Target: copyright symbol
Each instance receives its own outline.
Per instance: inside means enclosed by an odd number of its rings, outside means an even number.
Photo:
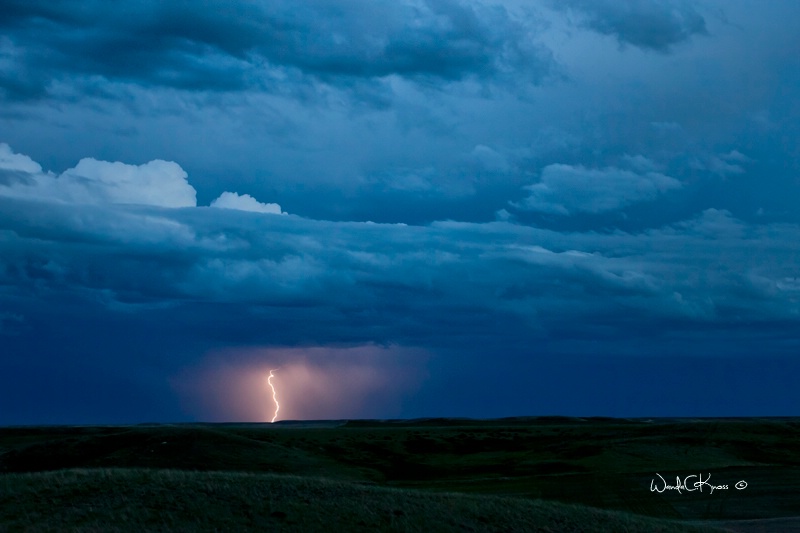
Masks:
[[[735,484],[735,488],[739,490],[745,489],[747,486],[747,482],[743,480],[742,480],[740,481],[739,481]]]

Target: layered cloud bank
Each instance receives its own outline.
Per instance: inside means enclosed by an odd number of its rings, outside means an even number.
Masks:
[[[3,177],[0,193],[2,238],[2,279],[6,294],[24,300],[39,298],[99,298],[110,307],[205,302],[240,305],[254,323],[293,315],[299,306],[318,320],[312,328],[320,341],[393,342],[417,344],[470,344],[471,338],[498,328],[519,339],[550,339],[568,323],[570,332],[556,335],[583,337],[603,324],[605,338],[625,335],[660,320],[728,327],[751,326],[762,321],[796,321],[800,316],[800,293],[794,261],[800,248],[800,228],[793,224],[745,224],[724,210],[708,209],[687,220],[643,232],[563,232],[507,222],[469,223],[443,221],[421,226],[314,220],[294,216],[274,217],[282,211],[277,204],[264,204],[249,196],[225,192],[209,208],[197,207],[185,172],[175,163],[155,161],[139,166],[85,159],[60,175],[45,172],[29,158],[1,146]],[[662,174],[613,169],[591,170],[563,166],[545,168],[543,186],[534,187],[527,206],[562,214],[574,210],[601,211],[678,187],[676,181]],[[289,321],[271,336],[277,342],[293,344],[308,335],[308,323]],[[600,189],[593,182],[625,182],[620,188]],[[244,211],[257,213],[258,217],[238,215]],[[624,191],[611,197],[609,190]]]

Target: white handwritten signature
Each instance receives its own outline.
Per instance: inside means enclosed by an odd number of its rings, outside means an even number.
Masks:
[[[676,485],[669,485],[666,481],[660,474],[656,473],[661,483],[660,488],[655,478],[651,480],[650,488],[651,492],[655,492],[662,493],[668,490],[676,490],[679,494],[683,490],[689,492],[693,492],[699,490],[702,494],[704,486],[713,494],[714,490],[729,490],[729,485],[715,485],[710,482],[711,473],[704,479],[702,473],[698,475],[691,475],[687,476],[682,479],[676,475]],[[743,480],[739,480],[734,486],[737,490],[744,490],[747,486],[747,482]],[[693,482],[688,481],[692,478],[700,479]]]

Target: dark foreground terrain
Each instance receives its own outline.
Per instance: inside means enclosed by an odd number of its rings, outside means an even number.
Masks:
[[[157,425],[85,427],[30,427],[0,428],[0,531],[33,530],[138,531],[142,530],[427,531],[714,531],[800,531],[800,419],[780,418],[718,419],[591,419],[544,417],[489,420],[440,419],[401,421],[280,422],[273,424]],[[675,485],[679,476],[687,488],[656,492],[666,484]]]

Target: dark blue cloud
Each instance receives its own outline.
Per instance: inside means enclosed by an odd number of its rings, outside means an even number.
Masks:
[[[294,2],[236,2],[223,5],[213,2],[136,2],[116,7],[104,2],[9,2],[0,24],[6,34],[4,47],[7,65],[0,77],[7,99],[35,99],[53,93],[55,84],[92,83],[93,76],[105,80],[197,91],[235,91],[251,89],[281,92],[288,82],[305,84],[317,82],[350,87],[359,80],[375,80],[389,76],[421,80],[451,81],[472,78],[489,82],[505,72],[528,73],[530,81],[539,81],[550,72],[552,62],[546,50],[533,42],[527,32],[500,7],[475,6],[454,0],[430,0],[420,3],[390,2],[311,2],[301,8]]]
[[[697,35],[708,35],[706,21],[693,4],[684,0],[631,0],[624,2],[609,0],[566,0],[553,2],[553,6],[562,9],[571,8],[585,16],[585,25],[600,34],[615,36],[620,43],[661,52],[669,52],[676,45],[684,42]]]

